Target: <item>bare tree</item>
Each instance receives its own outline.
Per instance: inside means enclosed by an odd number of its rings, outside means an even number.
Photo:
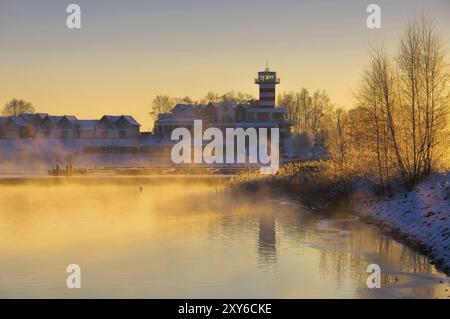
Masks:
[[[427,21],[423,16],[420,21],[416,22],[420,24],[420,44],[419,49],[422,56],[422,60],[419,71],[423,93],[419,96],[420,104],[420,108],[423,113],[425,125],[422,142],[420,147],[423,149],[424,174],[430,174],[435,157],[442,156],[440,148],[445,137],[444,133],[448,114],[449,102],[448,80],[449,76],[444,53],[442,46],[442,41],[436,31],[433,22]]]
[[[416,184],[426,175],[430,173],[441,142],[440,138],[446,127],[449,106],[448,89],[448,70],[444,60],[445,56],[441,39],[435,29],[433,22],[428,21],[424,16],[413,20],[407,27],[402,36],[397,60],[399,69],[402,116],[405,125],[403,132],[405,139],[411,141],[405,145],[404,155],[408,170],[408,183],[410,187]]]
[[[224,94],[220,96],[220,97],[222,101],[227,100],[232,101],[236,103],[246,103],[255,98],[254,97],[254,96],[250,94],[239,91],[229,91]]]
[[[397,129],[394,121],[394,117],[396,97],[396,83],[395,70],[388,57],[381,48],[374,48],[370,57],[370,61],[369,65],[364,72],[359,89],[356,96],[359,108],[363,113],[364,130],[360,134],[364,136],[363,142],[359,143],[361,148],[365,149],[368,156],[366,159],[367,168],[365,170],[370,171],[371,164],[375,160],[377,169],[378,180],[380,187],[380,191],[384,192],[386,187],[389,187],[390,172],[392,159],[390,155],[392,153],[396,154],[396,160],[402,176],[404,172],[402,158],[399,146],[397,140]],[[371,158],[372,153],[375,159]]]
[[[332,110],[332,106],[330,102],[330,99],[328,95],[325,91],[320,91],[318,90],[313,93],[312,99],[309,124],[310,129],[316,132],[321,129],[323,117],[330,113]]]
[[[177,97],[173,98],[173,100],[175,103],[176,104],[198,104],[198,102],[191,98],[191,97],[187,95],[183,97]]]
[[[154,121],[158,118],[158,115],[162,113],[168,113],[174,105],[174,99],[167,95],[158,95],[153,99],[152,103],[150,115]]]
[[[296,133],[300,131],[299,114],[299,105],[297,97],[297,94],[293,92],[288,92],[290,93],[283,92],[283,93],[278,95],[277,104],[282,107],[286,108],[290,120],[292,120],[294,125],[293,129]]]
[[[341,108],[338,108],[333,112],[332,121],[330,124],[329,131],[326,140],[326,145],[332,160],[340,171],[342,175],[349,173],[348,161],[350,152],[349,146],[349,136],[350,138],[349,130],[350,126],[349,120],[348,113]]]
[[[210,91],[204,97],[200,99],[199,104],[207,104],[211,102],[221,102],[226,100],[231,101],[238,104],[241,103],[247,103],[255,98],[254,97],[254,96],[250,94],[244,92],[238,91],[229,91],[223,94],[221,94]]]
[[[301,131],[306,131],[309,127],[310,117],[310,113],[312,101],[312,99],[310,95],[308,90],[304,88],[302,88],[302,89],[298,95],[299,107],[299,114],[298,112],[299,120],[299,124]]]
[[[6,103],[2,110],[2,114],[8,116],[17,116],[22,114],[33,113],[35,112],[35,109],[32,104],[28,102],[21,99],[20,100],[15,98],[10,101]]]
[[[307,88],[302,88],[300,92],[296,93],[292,92],[279,94],[278,99],[278,105],[287,109],[290,118],[294,123],[294,132],[299,133],[311,130],[315,132],[321,131],[324,127],[323,123],[325,117],[331,115],[332,107],[328,94],[324,91],[315,91],[312,97]]]
[[[365,128],[353,139],[359,139],[361,153],[365,153],[367,167],[371,167],[370,163],[376,163],[378,179],[382,192],[385,186],[389,187],[391,176],[398,175],[407,189],[411,189],[425,176],[431,172],[436,162],[446,150],[444,142],[448,136],[446,129],[449,106],[449,92],[448,81],[449,75],[441,42],[433,24],[423,18],[415,20],[407,26],[401,38],[398,54],[395,60],[389,56],[380,48],[373,49],[369,64],[364,73],[357,94],[358,105],[363,114]]]
[[[220,95],[212,91],[210,91],[200,100],[200,104],[207,104],[211,102],[216,102],[220,100]]]

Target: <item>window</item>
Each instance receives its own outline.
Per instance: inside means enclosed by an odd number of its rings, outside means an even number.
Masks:
[[[259,80],[262,82],[268,81],[267,82],[275,80],[275,74],[263,74],[259,76]]]
[[[223,119],[223,121],[228,123],[233,121],[232,117],[228,115],[225,115]]]
[[[269,113],[258,113],[257,117],[258,121],[268,121],[269,119]]]
[[[245,113],[242,111],[238,111],[236,114],[236,120],[239,121],[244,121],[245,119]]]
[[[284,114],[282,113],[273,113],[272,117],[273,117],[274,120],[282,120],[284,118]]]
[[[101,137],[104,138],[108,138],[108,131],[104,130],[101,132]]]
[[[63,139],[67,139],[69,136],[68,131],[62,131],[61,134],[61,138]]]
[[[127,132],[124,130],[120,130],[119,133],[119,138],[122,138],[123,139],[127,137]]]

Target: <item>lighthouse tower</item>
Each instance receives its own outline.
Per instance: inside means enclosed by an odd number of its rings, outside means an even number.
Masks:
[[[280,79],[276,77],[276,72],[270,70],[267,63],[267,66],[265,70],[261,72],[258,72],[258,77],[259,78],[255,79],[255,83],[259,85],[259,106],[263,108],[275,108],[275,98],[276,100],[275,89],[276,85],[280,83]]]

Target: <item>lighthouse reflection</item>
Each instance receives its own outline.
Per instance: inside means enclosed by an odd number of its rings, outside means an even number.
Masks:
[[[261,266],[272,266],[276,265],[277,260],[276,249],[277,240],[276,239],[276,221],[273,212],[263,212],[259,218],[259,229],[258,252],[258,264]]]

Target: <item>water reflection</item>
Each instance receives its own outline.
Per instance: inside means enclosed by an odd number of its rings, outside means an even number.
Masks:
[[[146,297],[201,298],[209,297],[260,298],[302,298],[407,297],[448,298],[448,279],[434,268],[427,259],[379,232],[377,228],[361,221],[341,207],[325,212],[312,210],[293,198],[279,198],[267,193],[255,194],[227,193],[222,184],[188,180],[181,182],[124,179],[94,183],[71,182],[54,185],[34,182],[22,185],[2,185],[0,198],[0,297],[63,297],[67,298],[90,297]],[[71,263],[81,264],[84,285],[81,290],[69,290],[65,288],[65,267]],[[366,269],[369,263],[378,263],[382,269],[382,289],[368,289],[365,285],[367,276]]]
[[[263,212],[259,218],[259,233],[258,248],[259,264],[262,265],[272,266],[276,264],[276,237],[275,222],[275,218],[273,213]]]

